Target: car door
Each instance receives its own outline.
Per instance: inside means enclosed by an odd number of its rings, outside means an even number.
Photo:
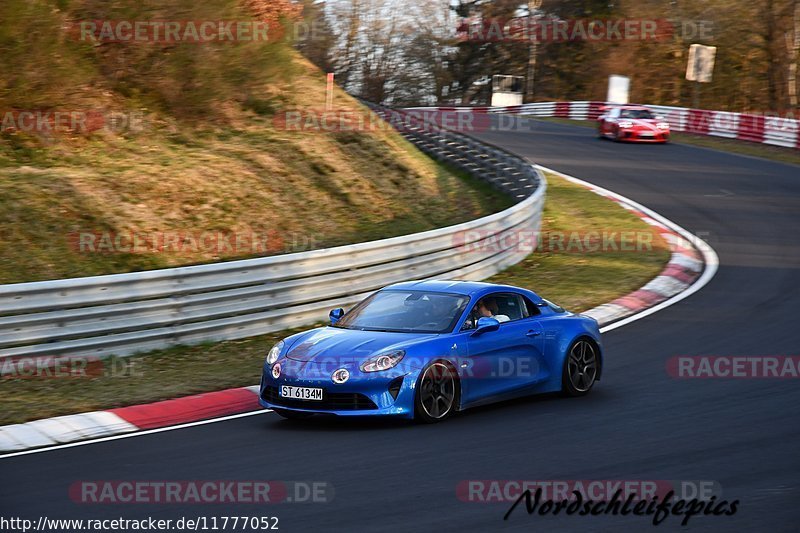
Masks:
[[[608,110],[607,108],[603,113],[603,114],[598,117],[598,127],[600,134],[604,134],[606,131],[609,118],[614,109]]]
[[[609,112],[603,122],[603,133],[605,134],[613,132],[613,128],[617,121],[620,113],[620,108],[612,108]]]
[[[467,360],[462,363],[462,374],[467,377],[462,384],[463,405],[472,405],[505,395],[512,395],[516,391],[523,391],[540,380],[543,357],[544,336],[540,322],[530,309],[522,295],[514,293],[493,293],[483,298],[494,298],[498,305],[498,316],[507,316],[509,320],[500,323],[497,330],[476,334],[472,333],[466,337],[467,353]],[[476,319],[468,320],[463,331],[474,331]],[[478,302],[470,313],[475,319]]]

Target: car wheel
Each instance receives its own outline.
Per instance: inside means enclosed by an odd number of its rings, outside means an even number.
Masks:
[[[562,392],[569,396],[583,396],[590,391],[597,379],[600,369],[600,360],[598,350],[595,344],[586,338],[582,338],[575,341],[568,352],[564,364],[562,376]]]
[[[455,370],[445,362],[437,361],[426,367],[420,376],[415,396],[415,419],[427,423],[433,423],[442,421],[449,417],[457,409],[460,393],[460,388]]]
[[[306,419],[314,415],[313,413],[294,411],[274,408],[273,411],[282,417],[286,419],[293,420],[299,420]]]

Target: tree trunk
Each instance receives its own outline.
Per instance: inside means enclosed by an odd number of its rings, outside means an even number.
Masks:
[[[789,63],[788,67],[787,84],[787,90],[790,109],[796,110],[798,106],[797,75],[798,54],[800,51],[800,0],[794,0],[792,36],[790,40],[787,33],[787,47]]]
[[[526,101],[531,102],[534,100],[535,86],[535,80],[536,62],[538,50],[538,41],[535,32],[527,35],[529,41],[529,54],[526,79]],[[541,6],[543,0],[528,0],[528,24],[532,26],[534,23],[534,14]]]
[[[780,71],[780,58],[778,52],[778,45],[776,37],[778,37],[778,26],[774,11],[774,0],[767,0],[764,12],[765,48],[767,63],[767,88],[768,108],[771,110],[779,110],[782,106],[779,95],[780,89],[779,85]]]

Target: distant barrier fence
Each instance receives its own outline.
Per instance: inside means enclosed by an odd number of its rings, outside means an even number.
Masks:
[[[800,149],[800,120],[779,116],[694,109],[668,106],[648,105],[657,114],[663,116],[670,125],[672,131],[701,135],[706,135],[759,143],[788,148]],[[505,107],[457,107],[411,108],[409,109],[436,109],[442,111],[471,111],[477,113],[494,113],[563,118],[577,120],[596,120],[602,113],[602,107],[610,104],[594,101],[574,101],[570,102],[541,102]]]
[[[242,338],[309,324],[326,318],[328,309],[355,303],[385,285],[405,280],[438,278],[480,280],[486,278],[522,260],[529,252],[513,246],[503,250],[495,244],[522,231],[539,231],[546,186],[543,176],[526,161],[502,150],[452,132],[412,126],[402,134],[423,151],[478,178],[486,180],[518,200],[516,204],[502,212],[454,226],[394,238],[299,253],[230,262],[122,274],[5,285],[0,285],[0,358],[78,355],[96,356],[123,355],[184,344]],[[379,115],[386,112],[385,108],[372,107]]]

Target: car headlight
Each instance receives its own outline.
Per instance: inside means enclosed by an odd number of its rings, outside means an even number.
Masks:
[[[620,121],[618,124],[620,128],[629,128],[633,126],[633,125],[632,121]]]
[[[284,341],[280,341],[272,347],[269,352],[266,359],[266,364],[271,365],[276,362],[284,346]]]
[[[658,123],[657,124],[657,128],[660,129],[669,129],[669,123],[664,122],[660,122]]]
[[[401,350],[398,351],[388,352],[376,355],[368,359],[361,364],[360,369],[363,372],[375,372],[387,370],[394,367],[403,359],[405,352]]]

